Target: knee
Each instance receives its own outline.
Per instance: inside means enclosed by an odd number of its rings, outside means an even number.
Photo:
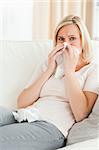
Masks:
[[[13,123],[15,123],[16,122],[13,116],[12,111],[6,108],[0,106],[0,126],[7,125]]]

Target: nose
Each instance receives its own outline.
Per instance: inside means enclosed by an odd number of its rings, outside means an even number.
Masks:
[[[65,43],[69,44],[69,40],[66,38],[65,37],[64,42],[67,42]]]

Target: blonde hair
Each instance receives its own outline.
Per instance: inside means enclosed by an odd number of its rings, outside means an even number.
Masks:
[[[54,46],[56,46],[57,35],[59,31],[63,26],[72,24],[76,24],[80,31],[82,42],[82,57],[85,61],[89,63],[90,61],[91,63],[92,58],[93,58],[91,45],[91,41],[90,36],[88,32],[87,28],[84,23],[81,19],[80,17],[72,15],[68,15],[70,16],[65,17],[58,25],[56,28],[54,36]]]

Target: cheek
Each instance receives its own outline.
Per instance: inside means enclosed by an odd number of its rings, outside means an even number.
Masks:
[[[61,42],[57,41],[56,44],[57,45]]]
[[[64,43],[65,42],[58,41],[57,40],[56,45]]]

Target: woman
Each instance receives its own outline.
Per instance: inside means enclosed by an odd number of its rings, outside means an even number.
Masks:
[[[0,129],[1,135],[0,140],[0,145],[2,145],[2,150],[5,148],[12,149],[17,145],[20,146],[15,149],[28,149],[32,147],[33,150],[54,150],[61,147],[65,146],[65,141],[69,130],[75,122],[79,122],[88,116],[92,109],[94,105],[97,98],[98,89],[97,82],[97,67],[94,62],[92,58],[92,51],[90,43],[90,38],[87,30],[84,24],[81,19],[77,16],[72,16],[72,15],[63,19],[59,24],[56,29],[54,39],[54,49],[50,53],[48,57],[48,63],[43,65],[37,69],[36,75],[34,74],[28,85],[25,88],[18,98],[18,109],[25,108],[31,106],[32,108],[36,108],[40,113],[41,119],[35,121],[31,123],[23,123],[19,124],[17,123],[3,126],[1,131],[1,127]],[[63,54],[64,56],[63,66],[64,68],[64,73],[61,78],[55,78],[55,74],[57,67],[57,58]],[[64,50],[64,42],[67,42],[67,46]],[[1,141],[5,141],[2,144]],[[9,132],[14,131],[11,133]]]

